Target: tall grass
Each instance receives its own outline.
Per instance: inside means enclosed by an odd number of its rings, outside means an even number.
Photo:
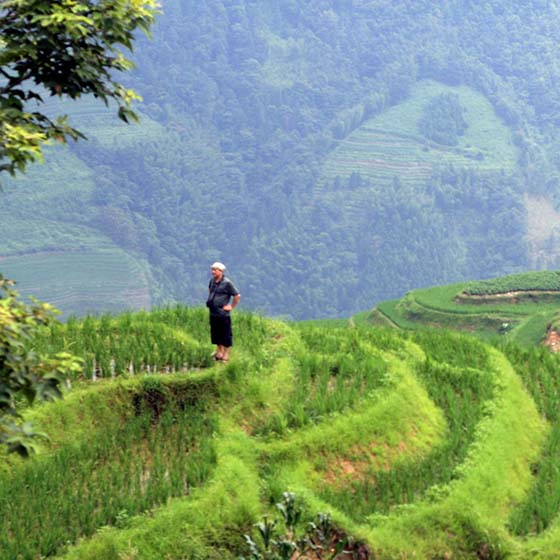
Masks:
[[[558,407],[560,400],[560,380],[558,376],[560,369],[560,358],[546,349],[524,349],[512,344],[504,346],[504,351],[533,398],[540,412],[551,424],[550,432],[538,462],[534,466],[535,481],[532,489],[526,499],[513,513],[510,519],[510,528],[516,535],[525,535],[542,532],[550,526],[560,513],[560,470],[558,466],[558,458],[560,454],[560,411]]]
[[[295,370],[294,381],[289,402],[283,409],[263,423],[255,433],[262,435],[282,435],[287,430],[292,430],[324,420],[328,416],[357,406],[366,397],[384,384],[387,365],[380,353],[365,342],[365,329],[351,329],[339,327],[317,327],[303,325],[297,328],[304,344],[301,350],[293,356]],[[386,335],[386,344],[392,338]]]
[[[128,389],[122,386],[110,396],[114,401],[112,407],[119,413],[105,419],[102,429],[94,431],[94,436],[63,443],[51,452],[40,456],[0,478],[0,559],[5,560],[29,560],[53,554],[65,544],[92,533],[103,525],[122,523],[123,519],[164,503],[172,496],[184,496],[207,479],[215,464],[215,454],[211,437],[215,424],[205,407],[203,396],[176,395],[156,377],[143,380]],[[96,422],[94,411],[82,406],[83,418],[73,418],[74,422]]]
[[[458,476],[457,467],[463,461],[474,438],[477,426],[485,412],[485,405],[493,396],[493,384],[491,376],[477,367],[488,365],[488,356],[481,344],[474,343],[472,349],[468,339],[450,335],[442,336],[424,334],[417,337],[417,342],[424,342],[423,350],[428,354],[425,360],[417,365],[416,374],[423,383],[431,399],[442,409],[448,425],[448,431],[444,440],[424,459],[413,463],[407,462],[397,463],[387,471],[376,469],[370,470],[363,479],[352,482],[349,487],[339,488],[326,485],[320,493],[321,498],[336,506],[358,522],[373,513],[387,514],[397,505],[409,503],[425,496],[432,487],[446,484]],[[438,362],[438,358],[445,361]]]
[[[67,558],[155,560],[161,558],[233,558],[242,548],[242,536],[266,509],[267,501],[291,484],[302,485],[303,495],[334,508],[333,517],[366,534],[381,535],[384,526],[395,533],[382,542],[387,551],[408,550],[402,526],[417,531],[413,538],[427,544],[435,534],[440,541],[430,551],[483,550],[485,527],[476,524],[473,511],[480,506],[483,521],[502,527],[514,503],[520,501],[530,478],[527,464],[536,457],[537,442],[527,442],[526,425],[515,416],[518,409],[538,428],[531,403],[503,355],[467,335],[426,330],[404,334],[395,330],[333,323],[286,324],[243,313],[234,315],[235,345],[230,363],[199,371],[211,363],[206,309],[173,308],[73,320],[42,333],[35,346],[39,351],[70,350],[89,360],[100,381],[74,384],[66,399],[28,412],[53,436],[41,455],[28,462],[5,467],[0,476],[0,559],[31,559],[60,553],[65,544],[93,534],[103,525],[113,526],[69,550]],[[560,430],[553,428],[545,455],[534,468],[538,478],[533,492],[510,519],[510,525],[520,536],[544,529],[558,514],[560,481],[554,459],[560,450]],[[559,359],[504,346],[542,413],[556,427],[559,384],[555,378]],[[444,543],[470,538],[467,528],[477,526],[477,546]],[[506,478],[519,475],[521,491],[509,489]],[[355,461],[356,477],[342,468]],[[515,455],[517,448],[533,445],[522,457]],[[481,488],[502,500],[493,499],[478,495]],[[158,375],[138,375],[149,368]],[[92,378],[87,368],[82,378]]]
[[[106,378],[142,372],[169,371],[208,367],[211,363],[211,347],[208,340],[207,315],[203,309],[179,307],[156,310],[152,313],[140,312],[129,312],[115,316],[107,314],[100,317],[87,316],[81,320],[70,318],[66,323],[54,325],[34,341],[34,350],[46,353],[62,351],[68,351],[82,358],[84,362],[82,377],[88,379]]]
[[[27,416],[52,437],[39,456],[24,463],[15,462],[0,473],[0,560],[29,560],[53,554],[66,544],[93,533],[104,525],[124,526],[129,518],[165,503],[171,498],[187,496],[213,473],[217,459],[215,434],[219,431],[219,415],[232,410],[231,403],[238,398],[247,367],[256,371],[273,362],[271,347],[279,348],[283,330],[271,322],[250,314],[236,314],[234,320],[235,341],[242,348],[234,350],[232,362],[226,367],[199,371],[212,363],[207,311],[179,306],[158,310],[69,320],[45,330],[33,342],[35,351],[44,353],[66,350],[82,357],[87,365],[78,381],[96,379],[96,383],[75,383],[65,399],[27,412]]]

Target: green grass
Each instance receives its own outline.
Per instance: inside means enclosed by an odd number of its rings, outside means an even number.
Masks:
[[[554,522],[560,510],[560,472],[557,465],[557,457],[560,450],[560,415],[557,404],[560,396],[560,386],[557,375],[558,359],[546,350],[540,349],[522,350],[510,344],[505,350],[515,367],[518,374],[529,390],[540,412],[551,423],[551,429],[539,460],[533,467],[536,477],[533,487],[524,501],[512,514],[509,524],[512,531],[520,535],[542,532]]]
[[[380,303],[370,314],[369,320],[375,323],[378,319],[375,312],[378,312],[381,317],[381,321],[388,320],[391,325],[401,328],[412,328],[419,327],[418,323],[416,323],[407,319],[398,311],[397,307],[400,301],[401,300],[389,300]]]
[[[71,320],[44,331],[34,343],[38,353],[68,349],[85,358],[114,365],[114,371],[92,379],[87,370],[70,380],[65,400],[29,409],[24,415],[52,435],[31,461],[5,457],[0,470],[0,559],[31,559],[44,555],[71,560],[130,558],[137,560],[200,558],[232,560],[248,553],[243,538],[285,491],[295,491],[304,506],[305,521],[311,521],[318,511],[330,512],[338,529],[363,541],[376,558],[506,558],[534,547],[550,548],[558,531],[560,481],[553,469],[557,446],[557,357],[512,346],[493,348],[471,336],[425,328],[416,332],[368,326],[366,314],[349,322],[283,323],[241,312],[234,315],[235,345],[228,365],[211,362],[206,310],[179,307]],[[395,301],[385,311],[398,319]],[[130,370],[128,362],[140,363]]]
[[[57,403],[39,411],[34,417],[38,424],[47,424],[53,440],[50,447],[34,461],[25,462],[8,477],[0,477],[0,506],[3,512],[0,548],[2,558],[36,558],[38,553],[50,556],[66,542],[91,533],[103,525],[118,523],[119,517],[130,516],[162,503],[173,496],[182,496],[207,478],[214,467],[215,459],[211,441],[213,426],[212,418],[204,412],[206,399],[211,396],[211,378],[178,378],[171,379],[146,377],[113,384],[109,381],[99,389],[81,390],[69,395],[63,405]],[[60,433],[68,424],[73,437]],[[182,412],[188,403],[189,415]],[[35,529],[39,522],[41,531]]]
[[[442,164],[452,164],[457,167],[470,167],[483,171],[512,170],[516,164],[516,151],[512,141],[511,133],[496,115],[489,101],[480,94],[467,87],[452,87],[429,81],[417,83],[409,99],[370,119],[342,140],[325,161],[323,173],[326,178],[348,177],[354,172],[358,172],[365,178],[380,182],[391,180],[396,175],[404,183],[418,184],[429,178],[435,169]],[[461,105],[466,109],[465,118],[469,126],[456,147],[450,147],[436,144],[419,135],[418,124],[424,108],[431,98],[449,92],[458,95]]]
[[[322,492],[322,498],[339,507],[349,516],[357,521],[364,516],[375,513],[387,514],[400,504],[413,502],[422,498],[429,489],[435,485],[445,484],[455,477],[455,467],[463,461],[474,437],[474,432],[482,416],[485,404],[492,395],[492,388],[488,375],[479,370],[456,369],[447,365],[440,365],[433,361],[417,365],[416,374],[428,389],[430,398],[443,412],[448,428],[447,436],[432,450],[423,457],[416,453],[414,462],[399,460],[392,470],[376,472],[368,468],[367,475],[363,480],[351,481],[346,488],[340,488],[333,492],[329,487]]]
[[[410,330],[437,328],[466,331],[489,341],[505,335],[510,340],[514,340],[525,346],[531,346],[542,342],[550,325],[554,326],[557,319],[560,306],[560,295],[553,290],[558,276],[556,272],[543,271],[512,275],[492,280],[477,282],[465,282],[435,287],[412,290],[400,299],[382,302],[366,316],[366,321],[372,324],[389,324],[395,328]],[[521,297],[516,294],[502,298],[500,289],[507,291],[523,290]],[[489,295],[475,298],[465,295],[470,290],[481,291]]]

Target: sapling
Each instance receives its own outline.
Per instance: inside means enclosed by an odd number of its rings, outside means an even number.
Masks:
[[[242,557],[238,560],[339,560],[343,558],[356,559],[370,557],[367,549],[346,536],[338,532],[333,525],[330,514],[318,513],[316,522],[310,522],[304,528],[300,530],[302,522],[302,511],[297,502],[295,493],[289,492],[284,492],[282,501],[276,504],[277,510],[281,513],[283,524],[286,530],[285,534],[278,534],[278,520],[271,520],[268,515],[263,516],[262,521],[256,524],[262,543],[260,546],[250,535],[244,535],[244,539],[248,547],[250,556]]]

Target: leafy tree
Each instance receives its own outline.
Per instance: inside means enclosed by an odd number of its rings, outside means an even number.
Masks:
[[[463,116],[464,110],[460,103],[459,97],[455,94],[445,93],[431,99],[425,108],[419,127],[421,133],[428,138],[438,143],[453,146],[458,143],[458,137],[463,135],[468,125]]]
[[[64,141],[68,138],[77,139],[84,135],[69,125],[65,115],[53,119],[44,113],[33,109],[30,105],[40,106],[45,94],[74,99],[90,94],[108,104],[112,100],[117,101],[119,117],[125,121],[137,118],[130,104],[139,95],[114,80],[114,73],[128,70],[134,65],[122,53],[123,48],[132,51],[134,33],[138,29],[148,33],[158,8],[155,0],[0,0],[0,111],[0,171],[7,171],[12,175],[18,170],[22,171],[28,163],[42,157],[41,145],[52,140]]]
[[[0,156],[0,172],[6,171],[13,175],[17,170],[23,171],[27,164],[42,157],[42,145],[53,140],[64,142],[67,138],[78,139],[84,135],[69,125],[66,116],[52,117],[35,109],[41,106],[45,95],[77,99],[84,95],[92,95],[108,105],[111,100],[117,103],[119,117],[126,122],[137,119],[130,102],[140,97],[114,79],[115,73],[129,70],[133,65],[122,53],[123,48],[132,51],[134,33],[138,29],[148,33],[158,9],[157,0],[0,0]],[[32,402],[58,398],[64,373],[80,366],[77,359],[65,353],[50,357],[38,355],[32,349],[31,342],[36,331],[53,320],[55,309],[49,305],[35,302],[29,306],[18,299],[18,293],[10,287],[14,284],[0,276],[0,444],[7,445],[9,450],[26,456],[33,448],[33,440],[40,436],[27,424],[21,424],[18,409],[22,401]]]
[[[43,401],[55,399],[61,395],[61,385],[64,373],[78,369],[80,365],[79,360],[67,353],[62,353],[49,357],[38,354],[31,347],[32,339],[37,330],[53,321],[55,312],[54,308],[48,304],[33,302],[30,306],[18,299],[18,292],[13,289],[13,281],[7,280],[0,275],[0,444],[7,445],[9,451],[25,456],[33,450],[34,440],[44,435],[35,432],[29,423],[20,423],[21,418],[18,410],[23,400],[30,404],[36,401]]]

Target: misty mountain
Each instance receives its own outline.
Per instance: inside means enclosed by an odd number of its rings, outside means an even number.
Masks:
[[[560,8],[548,1],[448,2],[360,0],[211,1],[165,0],[151,39],[139,37],[133,54],[137,67],[126,81],[143,96],[141,125],[122,126],[112,113],[91,100],[71,105],[48,104],[52,110],[66,110],[90,140],[47,152],[47,162],[16,181],[6,181],[0,213],[1,271],[19,280],[22,292],[33,292],[67,312],[142,307],[174,301],[197,305],[204,300],[210,262],[224,260],[248,308],[296,319],[348,315],[417,287],[560,266],[556,240],[558,233],[560,90]]]

